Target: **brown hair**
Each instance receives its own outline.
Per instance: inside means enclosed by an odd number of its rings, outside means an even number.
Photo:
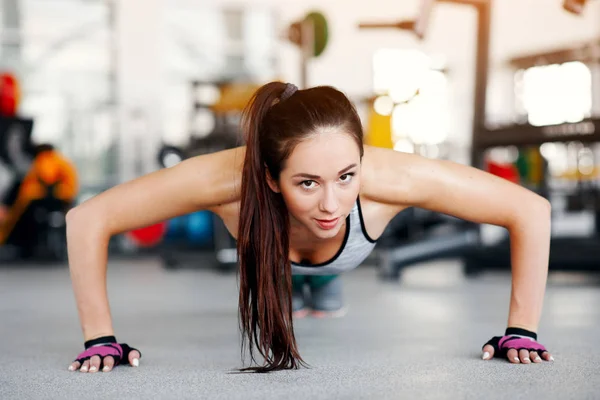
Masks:
[[[363,135],[361,121],[354,107],[345,95],[332,87],[319,87],[295,91],[293,85],[277,82],[271,82],[259,88],[244,111],[242,119],[242,128],[247,148],[243,168],[241,192],[241,203],[237,246],[240,267],[239,274],[240,285],[239,302],[240,328],[242,335],[242,359],[244,351],[244,343],[248,340],[252,363],[256,362],[253,352],[254,345],[264,360],[263,366],[243,368],[239,371],[268,372],[286,369],[296,369],[307,365],[299,354],[293,329],[291,267],[289,259],[289,215],[282,195],[271,190],[266,179],[267,169],[274,181],[279,181],[280,173],[296,144],[310,136],[318,134],[318,129],[334,127],[343,130],[353,137],[360,149],[361,159],[363,154]]]

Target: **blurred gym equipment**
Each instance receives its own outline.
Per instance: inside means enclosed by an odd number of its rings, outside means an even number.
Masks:
[[[365,133],[364,143],[371,146],[393,149],[394,147],[392,128],[392,115],[393,109],[397,106],[409,103],[420,94],[418,88],[411,97],[400,102],[396,102],[387,94],[376,96],[372,96],[364,100],[368,105],[368,110],[367,125]]]
[[[372,261],[378,265],[381,276],[385,278],[397,278],[402,267],[418,262],[455,255],[457,250],[462,249],[465,241],[474,240],[473,234],[469,232],[463,232],[465,225],[461,220],[422,209],[410,208],[402,212],[390,221],[384,233],[379,239],[376,249],[373,254]],[[395,103],[389,95],[374,96],[367,100],[369,107],[368,121],[365,136],[365,144],[373,146],[393,149],[394,145],[392,138],[392,110],[395,106],[406,103],[410,103],[419,93],[418,89],[413,95],[404,101]]]
[[[158,156],[159,164],[164,168],[172,166],[185,159],[199,155],[211,153],[243,145],[239,130],[239,124],[241,113],[251,97],[260,85],[250,83],[226,81],[211,82],[191,81],[193,112],[190,118],[190,137],[188,143],[180,148],[172,145],[164,145],[160,150]],[[164,266],[171,269],[176,268],[197,267],[203,265],[215,266],[220,271],[233,271],[237,265],[237,253],[235,240],[229,233],[220,218],[205,209],[191,214],[175,218],[167,222],[167,232],[160,246],[160,251]]]
[[[291,24],[288,28],[285,37],[292,43],[299,47],[301,55],[301,63],[300,67],[301,75],[298,85],[301,89],[307,87],[308,73],[308,63],[310,59],[318,57],[323,53],[326,48],[329,38],[328,25],[325,17],[321,12],[314,11],[309,13],[302,19]]]
[[[600,191],[594,158],[587,157],[582,164],[581,154],[595,154],[591,149],[585,150],[587,145],[600,142],[600,119],[591,117],[575,122],[536,126],[529,123],[490,127],[485,123],[491,14],[491,1],[473,0],[437,0],[441,2],[473,6],[477,12],[477,39],[474,107],[471,158],[472,165],[525,186],[550,199],[563,195],[567,200],[567,211],[590,210],[595,213],[596,228],[590,237],[578,237],[566,235],[559,237],[552,234],[549,269],[576,270],[598,270],[600,263],[598,251],[600,226]],[[414,244],[380,252],[382,275],[388,277],[397,277],[399,268],[418,259],[425,260],[436,258],[439,250],[448,255],[458,255],[464,259],[464,272],[471,277],[488,268],[510,268],[510,245],[507,233],[491,241],[483,239],[481,227],[474,224],[464,223],[460,234],[452,233],[444,243],[436,244],[429,238],[418,241]],[[541,153],[541,146],[548,143],[579,143],[578,161],[574,172],[563,174],[562,179],[575,179],[565,197],[565,190],[551,187],[545,158]],[[547,64],[577,61],[597,64],[600,60],[599,54],[600,42],[594,41],[579,47],[559,50],[513,60],[513,65],[521,69]],[[421,39],[425,34],[425,28],[435,0],[423,0],[418,20],[407,20],[391,23],[373,23],[359,24],[363,28],[394,28],[414,31]],[[499,164],[486,159],[487,152],[493,148],[517,148],[518,156],[513,164]],[[564,8],[571,12],[580,14],[586,1],[565,1]],[[418,248],[422,248],[421,257],[411,258]],[[582,165],[587,171],[582,178]],[[432,245],[426,246],[430,239]]]
[[[12,73],[0,73],[0,115],[9,117],[13,117],[17,114],[20,98],[20,90],[17,78]]]
[[[163,239],[167,231],[167,223],[163,221],[159,223],[137,229],[127,232],[127,234],[129,237],[138,247],[147,248],[153,247],[159,244]]]
[[[477,228],[471,224],[449,216],[418,209],[410,209],[404,211],[391,221],[381,238],[376,249],[377,263],[382,279],[398,279],[402,268],[418,262],[462,255],[468,249],[478,242]],[[487,82],[487,68],[490,3],[485,1],[451,0],[443,0],[446,2],[470,5],[477,7],[479,32],[478,41],[476,82]],[[435,0],[423,0],[416,20],[403,20],[391,22],[367,22],[358,24],[360,29],[397,29],[410,31],[417,35],[420,39],[424,38]],[[485,98],[485,90],[478,86],[476,90],[475,103],[476,110],[474,118],[477,122],[484,117],[484,111],[480,106]]]
[[[0,222],[0,259],[6,261],[24,259],[35,259],[40,262],[53,261],[64,261],[66,257],[65,219],[66,213],[73,203],[78,190],[77,174],[71,163],[49,145],[33,145],[31,137],[33,126],[33,120],[19,117],[18,113],[20,98],[19,83],[15,75],[3,72],[0,76],[0,161],[11,176],[12,183],[0,196],[7,211]]]
[[[600,141],[600,121],[598,117],[591,116],[577,121],[547,125],[526,123],[499,125],[492,127],[481,127],[474,138],[474,148],[481,158],[495,149],[515,149],[519,154],[513,165],[518,169],[520,184],[549,199],[553,206],[553,229],[551,243],[549,266],[550,270],[574,270],[599,271],[600,255],[597,250],[600,243],[600,193],[598,169],[597,148]],[[548,65],[559,65],[576,62],[597,65],[600,61],[600,39],[583,45],[515,58],[510,63],[515,69],[522,70]],[[493,243],[484,243],[478,248],[473,248],[465,257],[465,271],[470,275],[475,275],[485,269],[504,268],[510,264],[510,242],[505,234]],[[556,162],[557,158],[547,151],[549,144],[555,153],[560,148],[567,149],[560,164],[566,164],[561,173],[554,173],[549,170],[549,162]],[[563,230],[564,222],[572,218],[579,218],[579,229]],[[568,149],[574,150],[569,155]],[[555,84],[549,80],[548,85]]]
[[[29,260],[34,259],[40,262],[57,261],[61,262],[66,260],[66,213],[73,206],[78,189],[78,184],[76,171],[72,164],[50,146],[42,145],[35,148],[35,155],[28,172],[21,181],[16,181],[11,192],[5,202],[9,206],[7,215],[0,225],[0,245],[10,246],[8,254],[3,255],[3,258],[13,258]]]
[[[588,0],[564,0],[563,3],[563,8],[567,11],[572,13],[576,15],[580,15],[582,14],[586,4]]]
[[[394,145],[392,138],[392,116],[391,109],[389,113],[382,113],[377,110],[375,106],[375,102],[382,97],[377,97],[368,99],[368,112],[367,127],[364,140],[365,144],[376,147],[392,149]],[[391,104],[391,99],[389,101]]]
[[[19,117],[4,117],[0,116],[0,160],[12,173],[15,179],[22,179],[27,172],[30,166],[34,156],[33,151],[33,145],[31,141],[31,135],[33,127],[33,120]]]
[[[390,28],[411,31],[420,39],[424,38],[434,4],[436,0],[421,0],[419,12],[416,20],[402,20],[390,22],[364,22],[359,24],[359,29],[386,29]],[[453,0],[447,0],[451,2]],[[461,2],[460,0],[455,2]]]
[[[159,150],[158,159],[158,164],[163,168],[168,168],[174,166],[182,161],[185,157],[180,148],[174,146],[165,145]]]

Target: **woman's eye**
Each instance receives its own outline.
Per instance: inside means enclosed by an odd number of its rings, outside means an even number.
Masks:
[[[314,186],[315,181],[309,180],[305,180],[307,181],[303,181],[299,184],[305,189],[312,189]]]
[[[354,173],[349,173],[341,176],[340,179],[343,183],[346,183],[351,181],[353,176],[354,176]]]

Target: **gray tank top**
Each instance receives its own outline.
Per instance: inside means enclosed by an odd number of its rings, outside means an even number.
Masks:
[[[327,262],[319,264],[308,264],[291,262],[292,272],[293,275],[333,275],[348,271],[357,268],[368,256],[372,251],[376,244],[376,240],[371,239],[366,231],[359,198],[358,197],[354,206],[346,219],[346,232],[343,243],[336,255]]]

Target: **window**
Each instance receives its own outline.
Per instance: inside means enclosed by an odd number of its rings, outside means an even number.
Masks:
[[[22,93],[20,108],[20,115],[34,119],[33,138],[35,142],[48,142],[54,144],[76,164],[82,185],[103,185],[110,181],[115,174],[114,155],[114,143],[116,139],[114,133],[115,115],[112,77],[114,73],[111,58],[112,29],[110,25],[110,8],[105,2],[69,0],[49,2],[45,0],[23,0],[19,2],[20,16],[18,30],[21,40],[20,56],[12,63],[17,63]]]
[[[392,139],[396,148],[404,147],[407,141],[417,144],[439,144],[447,140],[448,132],[447,77],[433,58],[419,51],[413,50],[387,49],[379,49],[373,57],[373,84],[375,95],[386,96],[388,101],[379,104],[391,104],[390,108],[385,106],[376,112],[392,112]]]
[[[567,63],[533,67],[518,71],[515,77],[515,91],[517,111],[522,115],[527,116],[528,122],[532,125],[539,126],[578,122],[591,115],[592,95],[591,73],[588,67],[580,62],[569,62]]]

